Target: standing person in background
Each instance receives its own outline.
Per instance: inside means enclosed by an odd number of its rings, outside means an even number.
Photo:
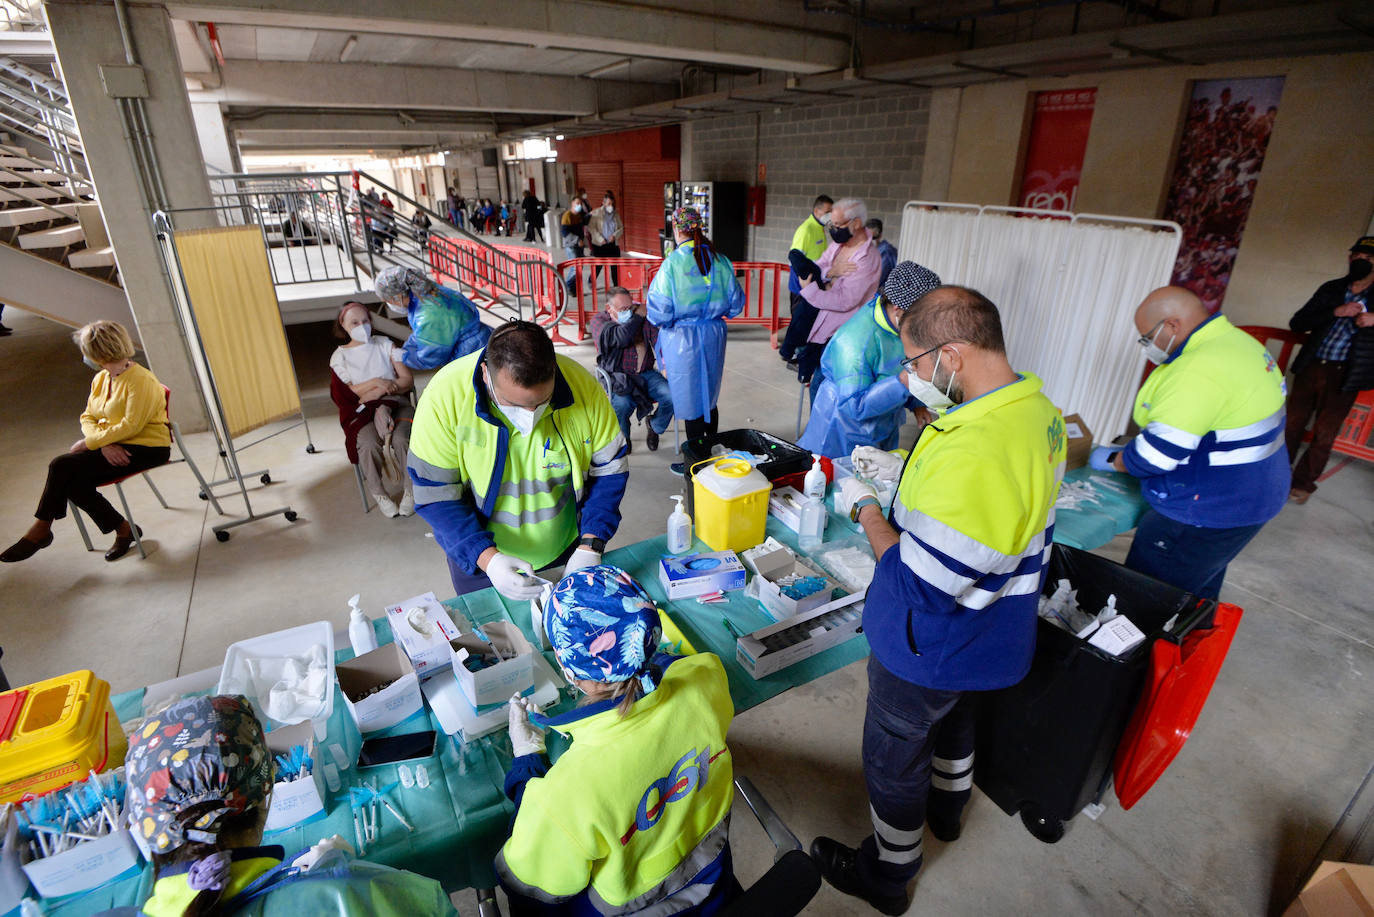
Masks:
[[[717,432],[719,422],[718,401],[724,368],[727,328],[724,319],[740,314],[744,306],[744,294],[737,281],[732,261],[715,252],[709,239],[703,234],[701,217],[694,208],[680,208],[671,216],[677,248],[664,260],[649,289],[647,317],[659,330],[656,355],[668,381],[675,412],[683,419],[688,439]],[[683,474],[683,463],[674,463],[671,470]]]
[[[1037,603],[1052,535],[1055,503],[1064,471],[1065,427],[1059,411],[1041,391],[1040,379],[1016,372],[1009,363],[998,309],[977,291],[945,285],[925,295],[903,314],[899,329],[911,394],[941,417],[924,430],[901,469],[891,513],[885,518],[874,487],[856,476],[842,481],[842,500],[851,504],[850,518],[862,526],[877,562],[863,613],[863,628],[872,649],[861,751],[873,830],[856,850],[828,837],[816,837],[810,851],[826,880],[839,891],[862,898],[885,915],[905,914],[910,902],[907,886],[922,867],[924,827],[947,844],[957,839],[972,783],[976,692],[1013,686],[1029,672],[1035,644]]]
[[[411,219],[412,229],[416,236],[418,244],[422,250],[427,249],[432,222],[429,216],[422,210],[417,208]]]
[[[801,280],[794,271],[789,270],[790,313],[791,317],[779,353],[784,362],[791,363],[798,359],[798,352],[806,348],[806,340],[816,316],[816,310],[801,297]],[[790,249],[813,262],[818,260],[827,247],[826,225],[829,221],[833,200],[828,195],[820,194],[814,200],[811,213],[795,230]]]
[[[1149,361],[1157,366],[1138,393],[1133,417],[1141,432],[1124,447],[1102,446],[1093,449],[1091,465],[1099,470],[1124,471],[1142,479],[1140,490],[1149,507],[1138,526],[1124,565],[1204,598],[1218,599],[1228,564],[1285,505],[1291,475],[1285,445],[1285,384],[1273,358],[1260,343],[1219,314],[1211,314],[1196,294],[1179,287],[1162,287],[1149,294],[1138,308],[1134,320]]]
[[[467,205],[465,199],[461,195],[454,197],[454,214],[455,220],[454,224],[456,228],[463,229],[465,225],[467,213]]]
[[[618,258],[621,254],[620,244],[625,232],[623,222],[616,208],[613,191],[607,190],[604,195],[601,207],[591,212],[588,220],[587,231],[592,257],[607,258]],[[612,267],[611,272],[611,285],[618,285],[618,269]]]
[[[543,227],[543,218],[547,208],[536,196],[532,191],[526,190],[521,205],[522,215],[526,225],[524,241],[530,242],[535,241],[536,232],[540,241],[544,242]]]
[[[879,282],[880,288],[886,281],[888,276],[895,266],[898,258],[897,249],[883,238],[884,225],[881,219],[871,217],[865,224],[881,256],[882,266]]]
[[[584,257],[585,224],[587,212],[584,201],[579,198],[574,198],[568,210],[564,212],[560,221],[561,239],[567,260]],[[575,280],[578,270],[574,267],[568,267],[564,280],[569,292],[575,294]]]
[[[865,226],[868,212],[862,200],[845,197],[833,206],[828,231],[831,243],[817,262],[824,278],[809,277],[802,280],[801,296],[819,311],[807,337],[808,349],[798,355],[798,377],[804,382],[812,382],[812,375],[818,366],[826,343],[860,306],[870,301],[877,291],[882,262]]]
[[[385,243],[389,241],[393,252],[395,251],[397,236],[394,202],[389,198],[387,193],[383,191],[379,204],[380,223],[382,231],[382,250],[385,251]]]
[[[1308,334],[1293,367],[1293,388],[1288,404],[1286,443],[1290,459],[1296,458],[1308,421],[1312,418],[1312,441],[1293,469],[1289,498],[1295,503],[1304,504],[1315,490],[1346,417],[1361,391],[1374,388],[1374,313],[1370,309],[1374,271],[1374,235],[1360,238],[1350,249],[1347,276],[1324,283],[1290,321],[1290,329]]]
[[[454,188],[450,186],[446,190],[445,204],[448,216],[449,222],[456,227],[461,227],[458,214],[459,212],[459,205],[457,196]]]

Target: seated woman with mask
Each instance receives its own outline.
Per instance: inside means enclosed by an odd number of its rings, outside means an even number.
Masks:
[[[331,374],[330,393],[338,409],[349,460],[361,468],[366,488],[386,517],[409,516],[415,512],[411,478],[405,471],[415,407],[403,396],[414,387],[413,376],[393,342],[383,335],[372,335],[369,310],[361,303],[349,301],[342,306],[333,326],[334,337],[347,342],[337,347],[330,359]],[[398,490],[402,491],[399,506],[391,496]]]
[[[125,762],[126,808],[131,824],[147,844],[155,871],[151,894],[141,907],[107,910],[102,917],[203,917],[207,915],[258,915],[287,917],[355,914],[447,917],[455,912],[437,880],[355,859],[350,844],[335,834],[285,863],[283,846],[260,846],[274,778],[273,758],[266,746],[262,727],[244,697],[224,695],[183,699],[154,714],[131,737]]]
[[[556,717],[543,717],[518,695],[510,700],[510,732],[516,757],[506,778],[506,792],[518,806],[510,836],[497,859],[497,871],[511,903],[513,914],[658,914],[712,915],[740,891],[733,875],[728,833],[734,774],[725,736],[734,713],[723,665],[712,653],[680,657],[656,653],[661,634],[659,613],[641,586],[617,566],[599,565],[569,573],[556,586],[543,619],[548,637],[567,680],[586,696],[582,706]],[[545,752],[544,727],[566,735],[572,744],[551,766]]]

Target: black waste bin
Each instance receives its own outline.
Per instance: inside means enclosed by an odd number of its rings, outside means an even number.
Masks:
[[[811,454],[792,443],[767,433],[751,429],[736,429],[689,439],[683,443],[681,453],[685,468],[686,511],[695,518],[694,503],[693,466],[712,457],[712,449],[719,444],[727,451],[741,451],[767,456],[767,460],[754,466],[771,482],[799,472],[803,474],[813,466]]]
[[[1028,830],[1042,841],[1053,843],[1062,837],[1065,823],[1106,790],[1116,749],[1145,683],[1152,643],[1159,638],[1179,642],[1196,627],[1209,627],[1217,605],[1102,557],[1061,545],[1054,545],[1043,592],[1050,596],[1062,578],[1078,591],[1078,605],[1091,613],[1103,607],[1110,595],[1116,595],[1116,608],[1145,634],[1146,641],[1116,657],[1042,619],[1037,621],[1037,644],[1029,674],[1016,686],[984,695],[979,701],[974,778],[979,788],[1009,815],[1019,813]],[[1163,628],[1174,618],[1170,631]]]

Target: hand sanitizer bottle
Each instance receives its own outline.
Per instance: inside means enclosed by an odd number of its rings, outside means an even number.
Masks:
[[[682,508],[682,496],[678,495],[669,498],[677,502],[667,521],[667,547],[670,554],[681,554],[689,550],[692,545],[692,519]]]
[[[813,464],[810,470],[806,473],[803,483],[803,495],[808,498],[814,497],[820,500],[824,499],[826,488],[826,477],[820,463],[820,456],[813,453]]]
[[[355,656],[360,656],[379,647],[371,621],[358,606],[361,594],[356,594],[349,600],[350,612],[349,637]]]

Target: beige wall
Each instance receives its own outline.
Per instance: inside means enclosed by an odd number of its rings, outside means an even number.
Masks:
[[[1345,250],[1370,224],[1374,206],[1374,94],[1374,54],[1353,54],[1198,66],[1174,66],[1055,79],[1024,80],[968,87],[962,92],[948,200],[1000,205],[1012,203],[1030,91],[1097,86],[1096,103],[1077,202],[1078,211],[1151,218],[1160,216],[1190,80],[1283,74],[1286,80],[1277,119],[1224,305],[1226,313],[1240,323],[1282,325],[1320,283],[1344,272]]]

